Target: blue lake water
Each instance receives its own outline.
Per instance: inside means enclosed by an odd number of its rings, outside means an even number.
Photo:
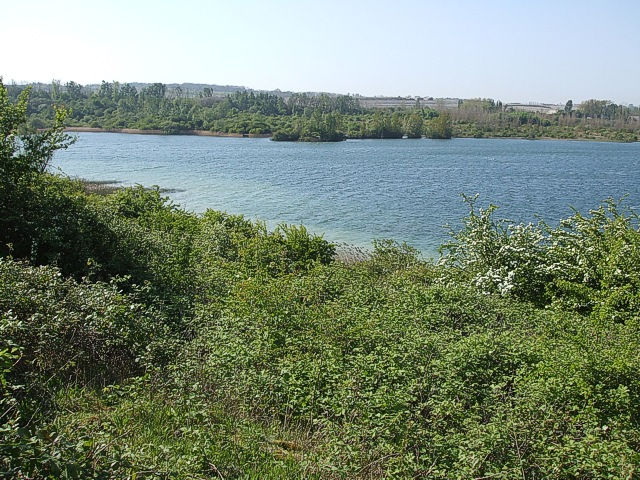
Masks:
[[[70,176],[96,180],[116,180],[126,184],[156,185],[177,191],[169,194],[173,201],[196,213],[211,208],[263,220],[271,227],[281,222],[301,224],[331,240],[369,247],[373,238],[391,238],[411,244],[430,257],[447,237],[443,224],[458,226],[467,210],[459,194],[480,194],[480,205],[493,203],[499,206],[498,216],[524,222],[536,221],[536,214],[550,222],[572,215],[571,206],[585,213],[608,197],[618,198],[627,194],[626,204],[640,209],[640,143],[626,144],[593,142],[495,139],[411,140],[356,140],[327,144],[273,142],[267,139],[80,133],[76,144],[55,156],[53,166]]]

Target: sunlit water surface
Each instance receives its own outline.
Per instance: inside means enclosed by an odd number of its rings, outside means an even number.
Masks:
[[[459,194],[480,194],[481,205],[493,203],[499,206],[498,216],[522,222],[536,221],[537,214],[551,223],[572,214],[571,206],[583,212],[595,207],[606,198],[627,195],[626,204],[640,209],[640,143],[629,144],[565,141],[489,139],[419,140],[356,140],[330,144],[273,142],[267,139],[80,133],[76,144],[55,156],[53,166],[70,176],[96,180],[116,180],[125,184],[157,185],[176,191],[168,194],[172,200],[189,210],[199,212],[212,208],[263,220],[271,227],[281,222],[301,224],[333,241],[369,247],[373,238],[392,238],[417,247],[427,256],[435,255],[438,247],[447,238],[446,223],[458,228],[467,210]]]

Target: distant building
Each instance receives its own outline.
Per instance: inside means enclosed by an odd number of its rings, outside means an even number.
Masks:
[[[532,103],[528,104],[516,103],[508,103],[504,105],[504,111],[509,111],[509,110],[526,112],[548,114],[554,114],[564,110],[564,105],[552,104]]]
[[[367,97],[357,96],[358,100],[361,106],[365,108],[412,108],[416,106],[423,108],[430,108],[438,110],[453,109],[458,109],[459,98],[451,98],[439,99],[416,97]]]

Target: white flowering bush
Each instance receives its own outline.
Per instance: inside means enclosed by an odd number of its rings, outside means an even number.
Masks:
[[[546,267],[547,239],[543,224],[515,224],[505,219],[494,220],[493,215],[498,207],[490,204],[487,208],[476,207],[477,196],[471,197],[463,195],[464,201],[468,204],[470,211],[469,215],[463,219],[464,227],[459,231],[450,231],[452,240],[442,245],[440,264],[451,267],[457,266],[470,276],[470,281],[486,293],[510,294],[538,302],[544,297],[545,284],[550,280]]]
[[[610,199],[586,216],[576,211],[573,216],[561,221],[557,227],[552,227],[542,221],[537,224],[517,224],[504,219],[494,219],[495,204],[484,208],[476,206],[477,197],[462,196],[470,209],[469,215],[464,218],[464,227],[459,231],[450,231],[452,240],[442,246],[440,264],[451,267],[458,267],[482,292],[510,295],[539,304],[555,303],[574,310],[587,312],[603,306],[626,310],[637,304],[637,294],[640,283],[640,234],[638,230],[638,216],[631,208],[621,208],[621,202]]]
[[[639,311],[640,303],[638,293],[640,289],[640,242],[639,217],[630,207],[621,207],[621,202],[609,199],[596,209],[590,211],[587,217],[578,212],[561,222],[557,228],[548,230],[549,243],[545,266],[552,280],[547,287],[547,296],[552,301],[577,310],[588,311],[597,309],[617,318],[623,312]]]

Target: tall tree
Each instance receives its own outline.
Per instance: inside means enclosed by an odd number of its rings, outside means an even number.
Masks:
[[[404,129],[405,134],[410,138],[420,138],[422,135],[424,127],[424,122],[421,114],[414,110],[410,115],[406,117]]]
[[[564,108],[565,113],[570,114],[573,108],[573,103],[571,99],[567,101]]]

